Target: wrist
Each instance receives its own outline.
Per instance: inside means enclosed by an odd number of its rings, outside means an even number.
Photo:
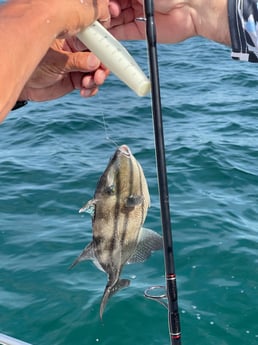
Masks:
[[[196,30],[198,35],[222,44],[229,45],[231,44],[230,33],[229,28],[228,17],[227,0],[209,0],[208,3],[206,0],[195,3],[195,22]]]

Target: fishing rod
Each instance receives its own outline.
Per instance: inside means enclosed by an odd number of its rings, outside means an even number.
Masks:
[[[152,110],[155,141],[156,159],[160,201],[164,249],[164,255],[166,278],[166,295],[167,301],[166,305],[168,310],[168,322],[171,345],[181,345],[181,340],[180,319],[179,317],[177,291],[175,268],[174,259],[171,220],[170,215],[168,187],[167,180],[166,163],[162,115],[159,76],[156,39],[156,30],[154,18],[154,11],[153,0],[144,0],[147,42],[150,70]],[[153,298],[159,300],[165,297],[162,295],[157,298],[157,296]],[[146,293],[147,297],[152,298],[152,297]]]

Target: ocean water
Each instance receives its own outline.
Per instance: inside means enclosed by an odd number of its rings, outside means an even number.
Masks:
[[[91,99],[83,99],[75,92],[61,99],[44,103],[32,103],[21,109],[11,113],[0,127],[0,244],[0,333],[4,333],[35,345],[116,345],[169,345],[166,309],[156,302],[144,299],[144,290],[153,285],[164,285],[164,261],[162,252],[154,253],[146,263],[125,266],[122,276],[132,280],[131,286],[110,298],[102,322],[99,318],[99,306],[107,277],[89,262],[82,263],[71,271],[67,268],[91,239],[91,216],[78,214],[79,208],[93,196],[96,184],[117,145],[128,144],[143,168],[149,185],[152,202],[145,225],[161,233],[161,227],[150,97],[139,98],[112,74],[97,95]],[[160,45],[158,51],[169,191],[183,345],[255,345],[258,341],[258,196],[258,65],[231,61],[230,49],[199,38],[175,45]],[[148,67],[145,42],[128,42],[126,46],[148,75]]]

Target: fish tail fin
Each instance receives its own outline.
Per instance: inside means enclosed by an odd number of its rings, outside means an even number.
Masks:
[[[93,249],[93,245],[92,242],[86,246],[82,252],[69,267],[68,269],[70,270],[77,264],[82,261],[89,260],[93,259],[94,255]]]
[[[126,279],[120,279],[114,284],[110,286],[108,283],[106,287],[104,293],[102,297],[100,308],[100,316],[101,320],[107,303],[107,302],[109,299],[111,297],[117,292],[121,289],[129,286],[130,284],[130,280]]]

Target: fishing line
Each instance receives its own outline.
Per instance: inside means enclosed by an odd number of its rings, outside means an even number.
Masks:
[[[172,233],[170,213],[166,166],[165,149],[163,128],[161,103],[159,77],[157,53],[156,40],[156,29],[154,19],[154,11],[153,0],[144,0],[146,27],[146,32],[150,70],[152,109],[153,125],[154,129],[155,145],[156,159],[159,190],[163,236],[164,250],[164,257],[166,277],[166,290],[167,304],[161,303],[168,308],[168,320],[170,339],[172,345],[181,345],[181,338],[180,321],[178,307],[177,290],[175,269],[173,249]],[[157,296],[150,294],[150,289],[153,290],[157,287],[153,287],[145,291],[146,297],[163,302],[164,295]]]
[[[108,129],[109,127],[106,122],[105,118],[105,114],[102,110],[102,119],[105,132],[105,139],[115,145],[115,148],[118,148],[119,145],[116,142],[116,141],[111,138],[110,137],[108,134]]]
[[[105,139],[109,142],[110,142],[115,145],[115,148],[118,148],[119,144],[118,146],[117,142],[108,135],[108,129],[112,135],[112,131],[110,129],[109,125],[107,124],[105,116],[106,116],[103,110],[101,110],[101,114],[100,115],[102,116],[102,120],[105,133]],[[100,98],[99,94],[98,94],[94,97],[99,98]]]

